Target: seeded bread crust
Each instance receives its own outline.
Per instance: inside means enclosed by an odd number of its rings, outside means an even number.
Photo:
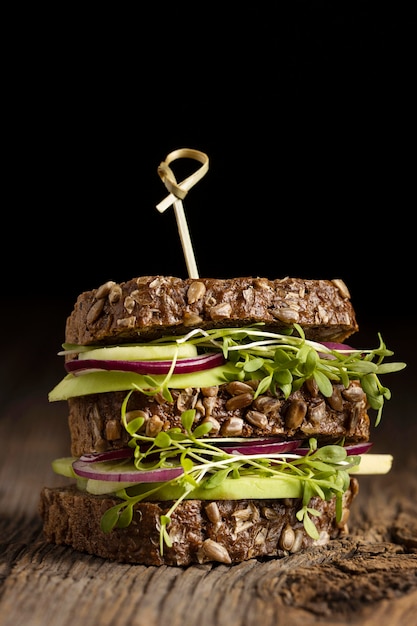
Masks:
[[[321,280],[290,278],[274,279],[246,277],[226,279],[213,279],[209,278],[185,279],[168,276],[143,276],[118,284],[110,280],[97,289],[80,294],[66,324],[66,342],[83,345],[137,342],[149,340],[168,334],[183,334],[196,327],[208,328],[241,326],[261,322],[278,332],[297,322],[303,327],[307,337],[316,340],[343,341],[359,329],[347,287],[341,279]]]
[[[210,436],[260,437],[279,436],[283,439],[296,439],[307,440],[314,436],[321,444],[344,440],[347,444],[370,440],[370,426],[366,397],[359,383],[353,380],[346,390],[342,384],[334,384],[332,397],[326,399],[318,390],[312,379],[286,399],[281,395],[263,394],[253,400],[253,390],[250,385],[237,381],[223,385],[218,388],[177,390],[172,389],[173,402],[168,402],[159,395],[155,397],[136,392],[129,399],[127,419],[140,416],[145,419],[143,434],[151,436],[171,428],[182,428],[181,415],[184,410],[194,407],[196,411],[195,427],[206,421],[210,421],[212,425]],[[121,420],[121,408],[127,392],[112,392],[68,399],[69,415],[68,421],[71,439],[71,452],[73,456],[122,448],[127,446],[130,438]]]
[[[116,497],[98,496],[79,491],[73,486],[57,488],[44,488],[41,493],[39,509],[43,522],[43,530],[46,540],[57,545],[67,545],[79,551],[115,561],[134,564],[187,566],[195,563],[218,562],[230,564],[261,557],[281,557],[314,545],[324,545],[330,540],[348,532],[346,524],[351,504],[358,491],[357,479],[352,479],[350,488],[344,495],[342,521],[337,525],[335,518],[335,500],[325,501],[313,497],[309,505],[321,512],[321,517],[311,517],[320,534],[319,540],[314,541],[306,534],[302,524],[295,515],[300,506],[300,500],[243,500],[211,501],[187,500],[180,503],[171,517],[169,531],[173,544],[171,548],[165,547],[162,555],[159,548],[159,526],[160,516],[167,513],[173,502],[141,502],[134,507],[133,521],[126,529],[117,528],[105,535],[100,528],[100,520],[106,510],[120,502]]]
[[[321,512],[321,517],[311,517],[320,534],[320,539],[314,543],[295,516],[300,507],[300,500],[245,500],[208,502],[189,500],[181,502],[172,515],[168,530],[174,545],[161,554],[159,532],[161,515],[167,514],[173,502],[142,502],[135,505],[132,523],[127,527],[104,534],[99,527],[104,511],[121,501],[115,496],[98,496],[77,490],[75,485],[58,488],[44,488],[41,493],[39,507],[45,538],[50,542],[111,560],[133,564],[186,566],[205,562],[238,563],[251,558],[281,557],[313,545],[322,545],[346,532],[350,506],[358,490],[357,479],[352,479],[350,488],[343,496],[343,520],[338,525],[335,518],[335,500],[325,501],[315,497],[308,505]],[[307,338],[324,341],[343,341],[359,329],[348,291],[343,281],[251,278],[215,279],[183,279],[167,276],[144,276],[119,284],[110,281],[95,290],[80,294],[66,324],[65,342],[83,345],[142,342],[170,334],[183,334],[194,328],[234,327],[263,322],[266,328],[279,332],[297,323],[302,326]],[[236,424],[242,422],[242,437],[278,434],[307,438],[316,434],[315,419],[331,439],[349,434],[354,440],[369,440],[369,422],[364,399],[354,396],[324,400],[315,389],[299,390],[285,407],[277,397],[279,406],[274,417],[266,406],[251,407],[235,394],[222,389],[213,416],[225,436],[235,434]],[[69,399],[69,422],[73,455],[125,446],[127,442],[119,415],[124,392]],[[140,393],[133,394],[131,410],[143,410],[149,417],[145,428],[156,429],[152,436],[162,429],[180,425],[179,418],[189,399],[184,397],[187,392],[173,390],[174,403],[170,406],[160,398],[149,398]],[[201,394],[201,398],[190,398],[196,408],[204,405],[204,391],[197,389],[190,392]],[[197,411],[198,419],[203,419],[214,406]],[[133,406],[138,399],[143,406]]]

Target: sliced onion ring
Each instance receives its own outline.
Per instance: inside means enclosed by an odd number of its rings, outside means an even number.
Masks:
[[[87,454],[82,455],[79,460],[83,462],[89,463],[100,462],[107,462],[116,460],[120,460],[129,458],[133,458],[134,454],[134,450],[132,448],[126,447],[121,449],[109,450],[104,452]]]
[[[279,437],[270,436],[272,437],[246,438],[224,438],[220,439],[214,438],[206,438],[206,442],[226,451],[231,454],[235,450],[241,450],[246,454],[254,454],[250,449],[255,448],[259,448],[261,452],[268,452],[267,448],[271,447],[275,453],[295,451],[301,444],[302,440],[283,440]],[[81,456],[79,460],[86,463],[103,462],[107,462],[126,459],[133,458],[134,454],[133,448],[126,447],[120,449],[110,450],[102,452],[85,454]]]
[[[111,462],[133,459],[133,448],[123,448],[119,450],[112,450],[100,453],[85,454],[73,462],[73,469],[78,476],[89,479],[105,481],[133,483],[148,482],[165,482],[183,475],[183,467],[158,468],[150,470],[138,470],[134,467],[133,462],[125,465],[121,464],[111,467]],[[300,446],[301,440],[285,441],[278,441],[271,437],[252,439],[228,442],[224,440],[220,443],[213,439],[211,443],[231,454],[240,454],[244,455],[261,454],[267,456],[273,454],[285,454],[285,452],[294,452],[301,456],[306,455],[310,449]],[[369,441],[345,446],[344,447],[348,455],[359,455],[364,454],[370,450],[373,444]]]
[[[65,367],[68,372],[76,375],[88,373],[95,371],[127,371],[145,375],[146,374],[167,374],[172,366],[172,360],[156,361],[158,360],[146,361],[106,360],[90,359],[75,359],[66,362]],[[176,361],[173,372],[175,374],[180,374],[200,371],[213,368],[224,364],[225,360],[222,353],[209,353],[193,357],[181,358]]]
[[[355,349],[351,346],[346,344],[334,342],[320,342],[321,344],[331,350],[340,351],[355,351]]]
[[[359,352],[349,345],[341,343],[333,342],[321,342],[321,344],[330,350],[348,354],[350,353]],[[337,358],[331,353],[327,353],[319,352],[319,356],[322,358],[331,360]]]
[[[360,443],[352,444],[343,446],[347,453],[347,455],[359,455],[367,453],[373,446],[373,442],[362,442]],[[303,456],[307,454],[310,450],[310,448],[298,447],[296,453]]]
[[[72,466],[74,471],[78,476],[89,479],[105,481],[133,483],[148,482],[163,482],[171,480],[182,475],[185,472],[181,466],[173,468],[158,468],[150,470],[137,470],[132,463],[127,466],[120,465],[119,467],[115,466],[114,469],[110,469],[108,463],[101,461],[96,462],[84,461],[81,458],[73,462]]]

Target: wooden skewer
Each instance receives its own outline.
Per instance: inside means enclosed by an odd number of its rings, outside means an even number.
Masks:
[[[158,167],[158,173],[169,193],[167,197],[157,205],[158,211],[162,213],[173,204],[179,233],[188,272],[190,278],[198,278],[199,276],[183,205],[182,201],[192,187],[207,173],[209,164],[208,156],[203,152],[192,149],[179,149],[170,153],[166,158]],[[187,158],[199,161],[202,165],[199,169],[181,182],[177,183],[176,179],[170,165],[175,160],[180,158]]]

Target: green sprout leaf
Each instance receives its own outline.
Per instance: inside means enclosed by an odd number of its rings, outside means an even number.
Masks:
[[[216,471],[215,473],[211,474],[209,478],[205,481],[204,486],[209,489],[216,487],[221,484],[224,480],[229,475],[233,468],[224,468],[226,469]]]
[[[319,533],[314,523],[311,519],[309,515],[320,515],[320,513],[313,509],[306,507],[308,506],[304,506],[295,514],[298,520],[303,522],[304,529],[309,536],[315,540],[319,540]]]
[[[182,413],[181,420],[182,424],[184,428],[187,433],[191,433],[195,415],[195,411],[193,410],[187,410]]]
[[[171,438],[169,434],[165,432],[161,431],[157,435],[154,440],[154,445],[159,448],[164,449],[162,448],[167,448],[170,446],[171,442]]]
[[[168,547],[172,547],[172,541],[169,535],[167,528],[171,521],[170,517],[166,515],[161,515],[160,522],[161,527],[160,534],[160,551],[162,556],[164,548],[164,542]]]
[[[313,377],[316,382],[319,389],[322,394],[326,397],[331,397],[333,391],[333,387],[331,382],[329,378],[323,372],[319,370],[315,370],[313,373]]]
[[[119,520],[119,514],[121,506],[125,506],[123,502],[122,505],[118,505],[110,508],[105,511],[101,518],[100,526],[102,531],[105,533],[111,532],[117,525]]]
[[[133,506],[129,505],[125,507],[125,508],[120,514],[118,520],[118,527],[123,528],[128,527],[130,524],[133,518]]]
[[[249,373],[256,372],[256,371],[261,369],[264,365],[264,360],[260,358],[251,358],[253,359],[248,359],[243,368],[245,372]]]
[[[314,452],[310,457],[310,459],[319,459],[326,463],[340,463],[346,459],[347,455],[345,448],[339,445],[334,445],[330,444],[322,447]]]
[[[127,425],[126,429],[128,433],[132,436],[142,428],[145,421],[143,417],[139,417],[130,421]]]

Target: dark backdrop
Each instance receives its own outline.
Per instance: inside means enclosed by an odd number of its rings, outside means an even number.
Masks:
[[[383,381],[393,390],[384,421],[397,452],[403,450],[405,425],[415,423],[413,386],[417,373],[415,358],[415,205],[416,98],[415,94],[416,14],[415,6],[313,1],[291,3],[291,11],[280,3],[232,3],[147,5],[146,15],[137,7],[81,7],[28,7],[7,25],[9,40],[3,63],[3,140],[0,316],[2,344],[0,401],[18,415],[30,398],[47,403],[47,394],[63,375],[62,359],[56,355],[64,339],[65,321],[79,293],[111,279],[120,282],[139,275],[166,274],[188,276],[172,209],[161,216],[154,207],[166,194],[156,169],[169,152],[183,146],[200,150],[210,157],[210,171],[183,200],[200,275],[212,278],[254,275],[270,277],[343,278],[349,287],[361,329],[350,343],[363,348],[377,347],[379,331],[397,360],[407,361],[408,369]]]
[[[415,317],[409,295],[414,291],[415,241],[412,215],[415,207],[415,113],[414,66],[416,9],[390,11],[366,2],[354,4],[315,2],[294,4],[291,14],[266,9],[262,3],[238,11],[202,8],[184,18],[185,4],[142,15],[56,15],[52,26],[26,23],[17,71],[13,71],[7,97],[11,135],[5,175],[8,192],[3,199],[2,300],[52,301],[69,312],[79,292],[97,287],[106,280],[122,281],[141,274],[188,275],[172,209],[161,215],[154,207],[167,194],[157,174],[158,165],[170,151],[186,146],[206,152],[210,159],[209,173],[183,200],[200,275],[224,277],[247,275],[274,277],[343,278],[349,287],[360,323],[398,324]]]

